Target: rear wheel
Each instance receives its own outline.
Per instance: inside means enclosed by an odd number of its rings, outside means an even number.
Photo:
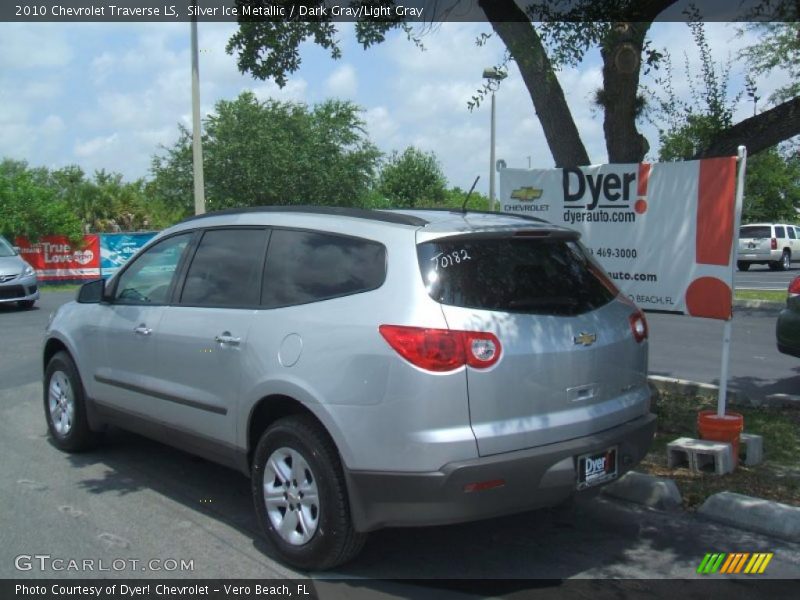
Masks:
[[[254,454],[252,478],[252,491],[255,508],[262,529],[287,563],[304,570],[324,570],[344,563],[355,557],[363,546],[367,536],[355,531],[352,523],[344,478],[338,452],[324,430],[312,419],[300,415],[277,420],[262,436]]]
[[[99,434],[91,430],[88,423],[84,390],[74,362],[68,354],[62,351],[55,354],[47,365],[44,381],[44,408],[50,437],[58,448],[70,452],[78,452],[87,450],[95,446],[99,438]]]
[[[781,259],[780,265],[780,269],[785,271],[790,270],[791,266],[791,254],[789,250],[784,250]]]
[[[747,262],[741,261],[737,261],[737,266],[740,271],[748,271],[751,265]]]

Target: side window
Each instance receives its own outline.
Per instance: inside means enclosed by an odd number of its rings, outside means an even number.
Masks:
[[[163,304],[167,302],[172,280],[181,258],[192,236],[190,232],[168,238],[156,244],[137,257],[134,261],[121,275],[116,286],[115,302],[122,304]]]
[[[795,228],[791,226],[787,226],[788,237],[791,239],[797,239],[796,235]]]
[[[271,236],[263,282],[262,304],[269,308],[301,304],[368,291],[380,287],[385,279],[386,269],[386,251],[384,245],[372,241],[337,235],[302,231],[274,230]]]
[[[260,288],[260,277],[263,263],[267,234],[265,229],[221,229],[205,231],[189,268],[180,298],[180,304],[199,306],[236,307],[257,306],[259,302]]]
[[[786,237],[785,230],[783,226],[775,226],[775,237],[780,239]]]

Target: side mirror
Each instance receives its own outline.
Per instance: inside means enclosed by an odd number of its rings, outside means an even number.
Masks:
[[[17,255],[19,255],[21,254],[21,250],[19,246],[13,246],[13,249]]]
[[[105,280],[99,279],[84,284],[79,288],[76,299],[78,303],[100,303],[104,298]]]

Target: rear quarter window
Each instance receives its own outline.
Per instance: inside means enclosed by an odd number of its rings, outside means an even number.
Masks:
[[[304,304],[374,290],[383,284],[386,274],[386,249],[382,244],[364,239],[324,233],[294,230],[274,230],[270,239],[263,282],[262,305],[269,308]]]
[[[740,228],[740,232],[739,234],[740,238],[752,239],[763,238],[768,238],[772,237],[771,231],[771,227],[767,225],[768,226],[744,226]]]
[[[576,241],[512,238],[488,239],[458,239],[437,239],[418,245],[418,259],[423,280],[430,296],[441,304],[496,311],[559,315],[575,315],[591,311],[610,302],[618,293],[597,264],[589,258],[584,248]]]
[[[778,238],[786,238],[785,229],[783,226],[775,226],[775,237]]]

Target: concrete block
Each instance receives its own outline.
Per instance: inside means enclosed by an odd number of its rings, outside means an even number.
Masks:
[[[734,468],[731,443],[700,440],[689,438],[678,438],[668,444],[667,449],[668,466],[672,468],[686,464],[692,471],[703,472],[710,471],[720,475],[732,472]]]
[[[710,496],[698,510],[698,514],[710,520],[747,530],[765,534],[794,542],[800,542],[800,507],[795,507],[780,503],[730,492],[723,492]]]
[[[763,437],[755,434],[742,433],[740,436],[740,444],[739,448],[740,454],[740,462],[748,466],[760,464],[763,460]]]
[[[627,473],[615,482],[604,487],[602,493],[615,498],[643,505],[660,510],[676,510],[682,507],[682,497],[674,480],[660,478],[632,471]]]

